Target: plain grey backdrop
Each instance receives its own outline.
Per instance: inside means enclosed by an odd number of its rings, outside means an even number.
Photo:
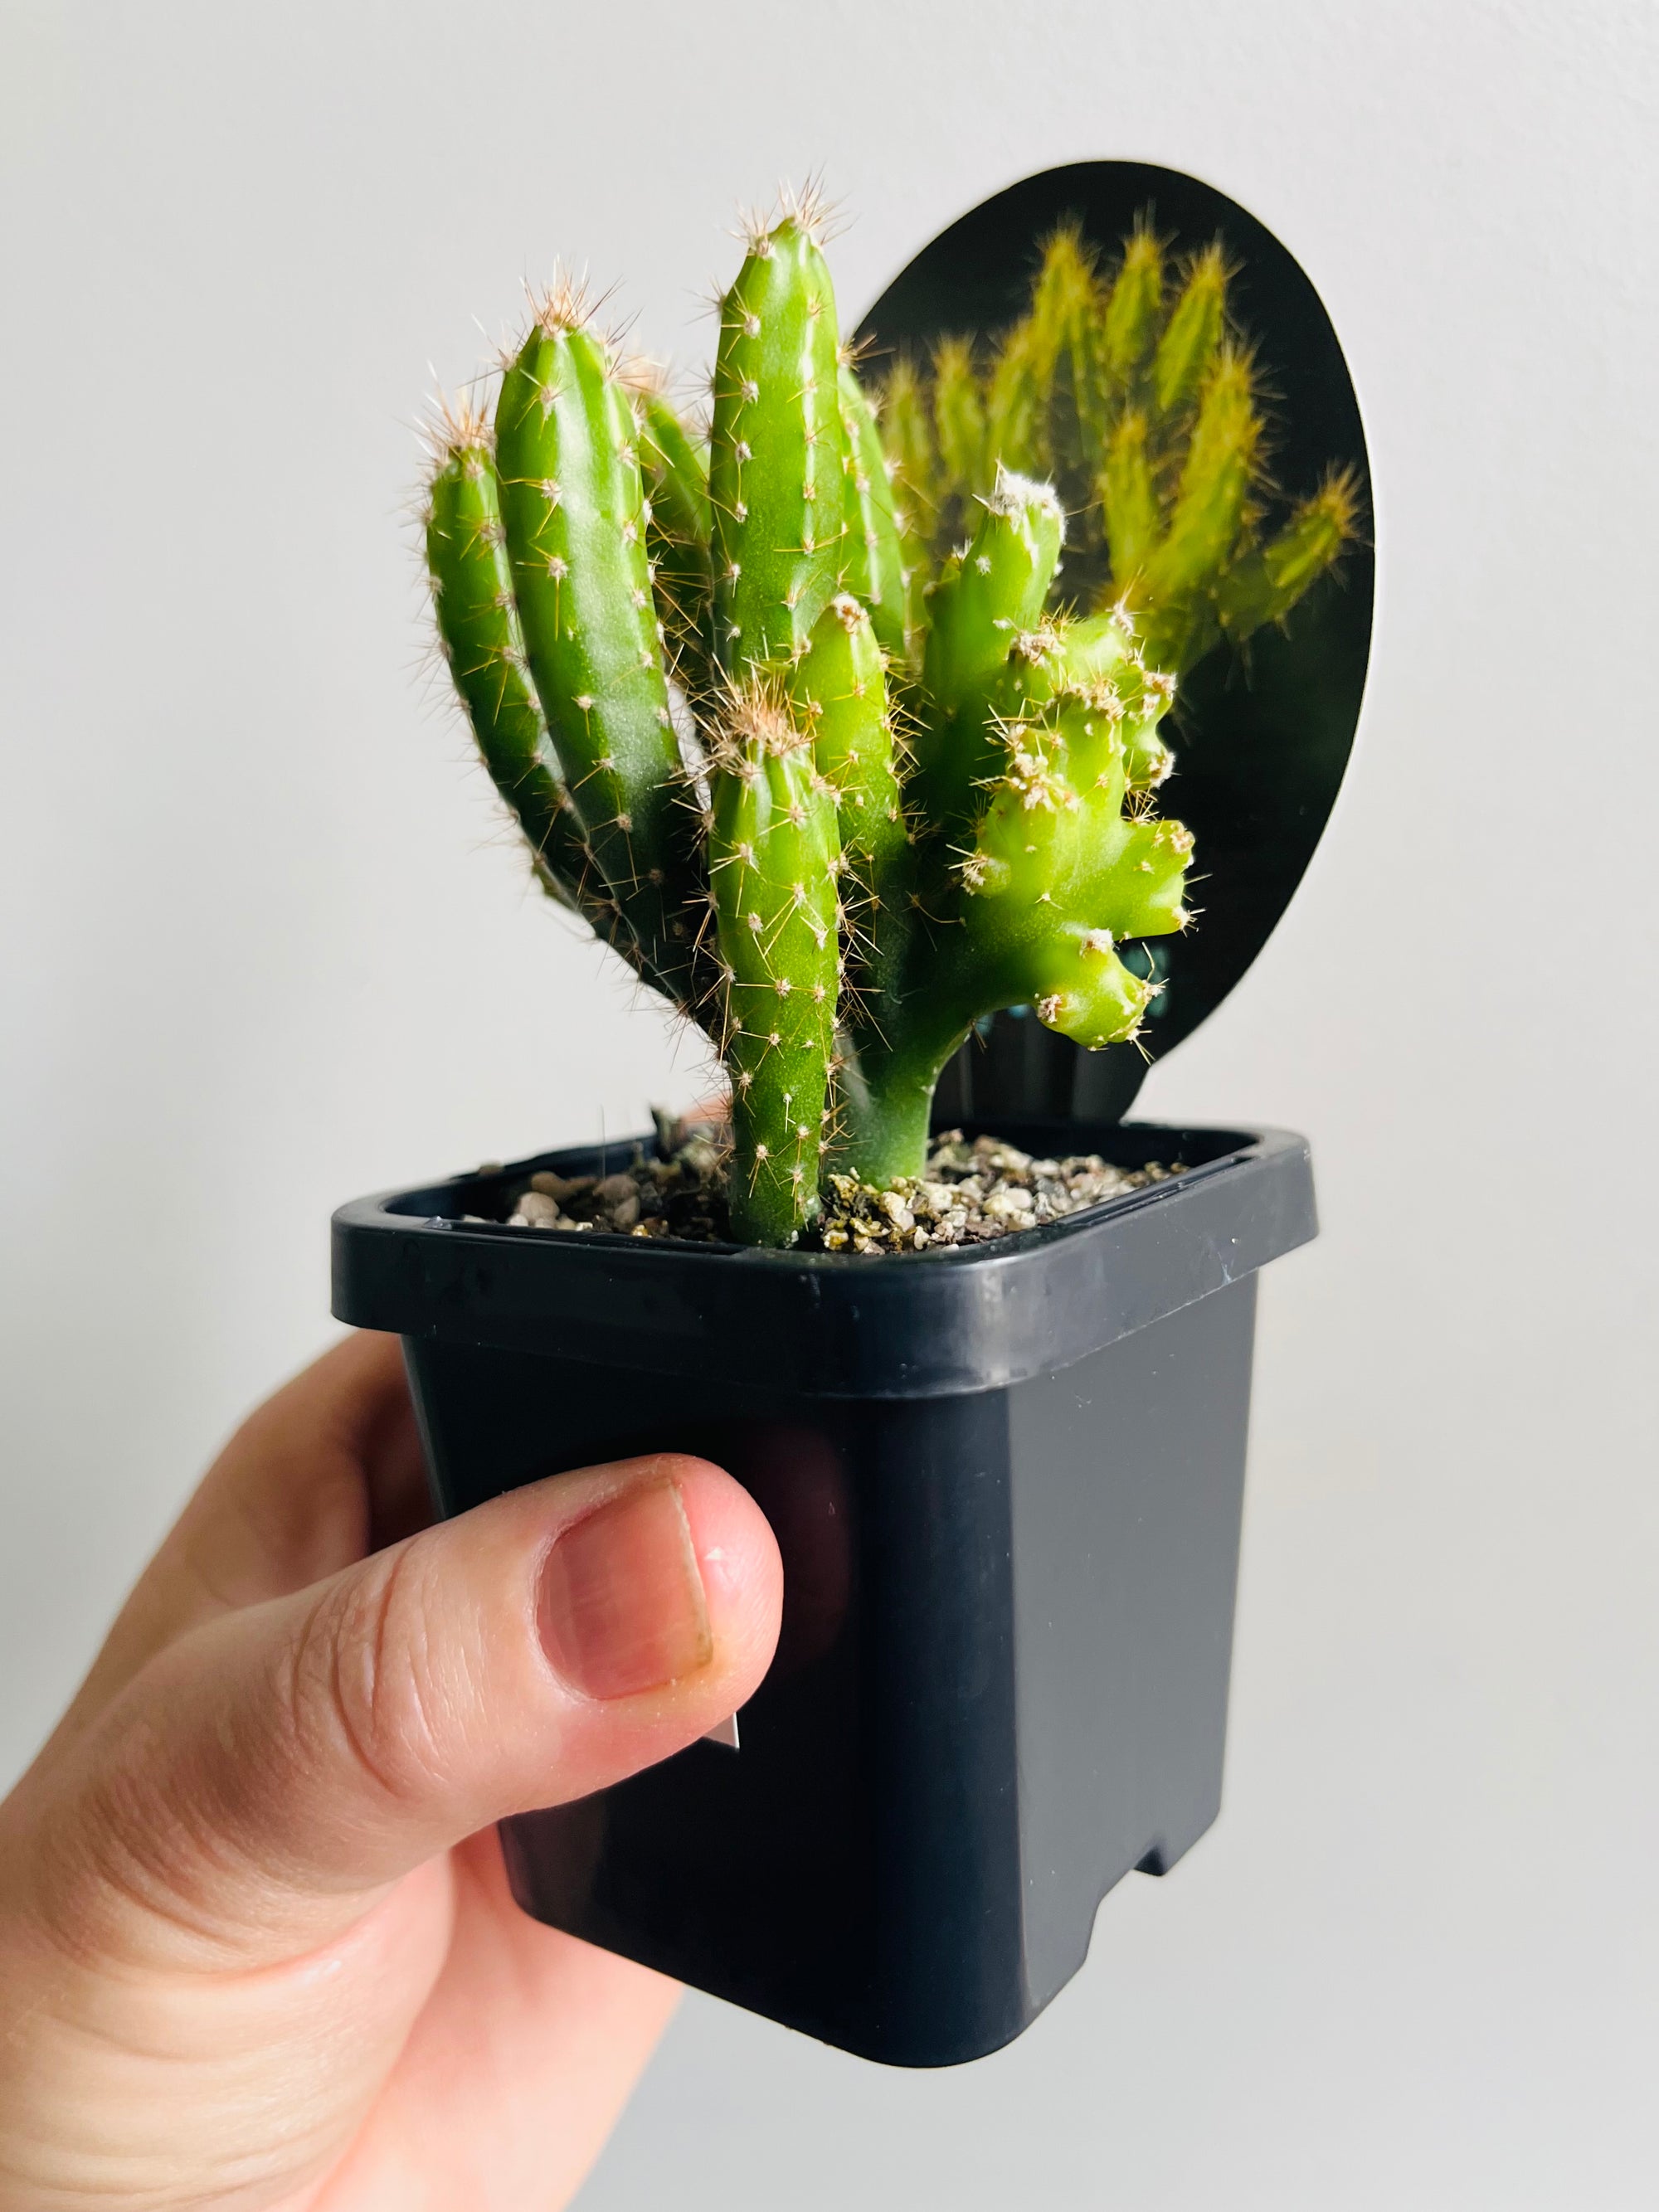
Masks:
[[[639,1126],[647,1099],[689,1097],[697,1066],[529,889],[453,722],[428,703],[408,505],[425,390],[468,376],[560,254],[613,283],[645,346],[707,358],[706,288],[732,264],[734,207],[818,169],[853,218],[833,257],[848,323],[938,228],[1020,174],[1080,157],[1130,156],[1194,171],[1265,219],[1314,276],[1350,354],[1374,458],[1382,586],[1370,691],[1350,781],[1307,884],[1247,984],[1149,1084],[1152,1112],[1285,1122],[1313,1135],[1327,1231],[1265,1283],[1226,1810],[1169,1881],[1130,1879],[1103,1907],[1089,1967],[1018,2045],[954,2075],[887,2075],[694,1996],[582,2197],[583,2209],[908,2206],[1620,2212],[1656,2203],[1656,395],[1659,334],[1659,15],[1620,0],[1116,4],[539,4],[3,5],[0,15],[4,425],[0,650],[4,1448],[0,1540],[0,1781],[28,1759],[139,1565],[239,1410],[328,1339],[325,1220],[343,1196],[468,1163]]]

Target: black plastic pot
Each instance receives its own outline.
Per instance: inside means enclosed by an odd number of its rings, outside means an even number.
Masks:
[[[347,1206],[334,1218],[334,1310],[342,1320],[402,1334],[440,1510],[447,1515],[547,1474],[654,1449],[700,1452],[732,1471],[768,1512],[785,1558],[786,1614],[777,1658],[740,1720],[740,1749],[705,1741],[597,1797],[507,1822],[503,1839],[515,1896],[537,1917],[849,2051],[895,2064],[944,2065],[979,2057],[1018,2035],[1084,1961],[1098,1900],[1129,1869],[1164,1873],[1218,1811],[1254,1332],[1255,1270],[1316,1233],[1307,1146],[1284,1133],[1024,1123],[998,1132],[1041,1152],[1097,1150],[1127,1165],[1181,1159],[1189,1172],[1065,1222],[972,1249],[869,1260],[459,1224],[462,1214],[493,1214],[535,1166],[590,1172],[598,1156],[576,1152]]]

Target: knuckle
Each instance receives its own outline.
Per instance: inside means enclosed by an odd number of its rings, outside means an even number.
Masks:
[[[319,1758],[343,1758],[356,1767],[378,1793],[400,1802],[421,1796],[444,1776],[449,1729],[429,1584],[419,1545],[409,1543],[332,1585],[304,1619],[291,1649],[281,1700],[291,1755],[303,1769],[311,1769]]]

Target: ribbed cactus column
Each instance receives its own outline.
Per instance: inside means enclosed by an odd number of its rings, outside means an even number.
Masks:
[[[842,364],[838,380],[848,483],[845,517],[844,556],[846,588],[868,608],[876,638],[884,650],[902,657],[906,648],[907,600],[906,563],[891,472],[872,407],[852,368]]]
[[[447,411],[434,434],[438,450],[426,514],[425,540],[440,641],[483,758],[529,841],[541,879],[559,896],[596,921],[615,921],[606,891],[588,855],[579,823],[562,784],[543,713],[529,674],[508,565],[491,445],[483,419],[464,409]]]
[[[580,302],[564,291],[550,297],[504,377],[495,413],[496,454],[506,540],[529,667],[568,789],[594,858],[649,967],[682,988],[690,972],[692,937],[684,909],[691,885],[688,823],[678,799],[678,754],[669,709],[661,635],[647,565],[646,502],[639,456],[640,429],[606,346],[589,326]]]
[[[974,538],[963,552],[952,557],[933,591],[921,677],[930,706],[917,743],[919,793],[927,815],[935,825],[955,825],[971,819],[981,802],[979,787],[994,759],[988,716],[993,695],[1015,639],[1037,627],[1064,543],[1064,516],[1052,487],[1000,470]]]
[[[713,611],[708,459],[681,423],[649,364],[631,365],[631,380],[638,392],[639,450],[647,494],[647,562],[653,600],[665,628],[671,673],[690,697],[705,694],[714,676]]]
[[[895,765],[894,737],[887,691],[885,663],[869,612],[851,594],[838,594],[818,620],[807,651],[787,672],[787,690],[802,727],[812,738],[816,764],[836,799],[842,848],[868,887],[878,881],[907,838],[902,793]]]
[[[836,794],[817,769],[811,735],[797,726],[782,700],[757,685],[734,699],[714,757],[708,860],[722,971],[722,1054],[732,1077],[734,1160],[729,1197],[734,1232],[744,1243],[787,1245],[817,1211],[818,1165],[827,1115],[839,967],[836,881],[840,856]]]
[[[792,216],[756,239],[723,305],[716,365],[710,473],[717,648],[734,680],[802,648],[839,582],[844,555],[846,433],[841,410],[838,331],[833,285],[809,222]]]

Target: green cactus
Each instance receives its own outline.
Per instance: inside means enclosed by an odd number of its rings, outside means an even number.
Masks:
[[[832,1060],[841,960],[836,884],[841,857],[836,790],[817,766],[813,741],[774,684],[762,678],[728,702],[713,763],[713,809],[708,831],[712,899],[722,973],[720,1045],[731,1079],[735,1159],[729,1194],[733,1230],[742,1242],[788,1243],[815,1206]]]
[[[1030,315],[985,362],[964,343],[889,374],[879,416],[842,350],[816,208],[805,200],[757,229],[722,311],[707,449],[682,425],[655,373],[620,361],[570,287],[549,295],[503,373],[493,420],[452,411],[437,431],[426,538],[440,638],[485,764],[532,846],[539,878],[712,1038],[732,1080],[731,1221],[741,1241],[785,1246],[812,1222],[825,1163],[878,1185],[921,1170],[937,1077],[977,1019],[1014,1005],[1091,1049],[1133,1038],[1156,988],[1138,942],[1185,927],[1188,833],[1154,812],[1176,674],[1206,635],[1238,635],[1285,613],[1340,552],[1352,527],[1352,489],[1332,482],[1265,542],[1256,531],[1261,427],[1249,359],[1228,330],[1220,256],[1195,260],[1170,303],[1158,240],[1138,231],[1109,290],[1074,233],[1050,244]],[[1113,588],[1082,615],[1056,605],[1073,476],[1083,467],[1099,479],[1081,551],[1110,550]]]
[[[440,644],[489,771],[529,842],[538,878],[550,894],[584,915],[609,939],[617,935],[617,914],[562,782],[541,706],[530,677],[508,564],[489,433],[483,418],[465,406],[445,409],[434,429],[435,464],[429,488],[425,540]]]
[[[847,435],[842,413],[839,343],[833,285],[811,226],[787,220],[754,239],[738,278],[723,301],[714,382],[709,484],[713,518],[716,647],[728,670],[763,670],[800,652],[842,578],[847,536]]]
[[[640,455],[650,511],[647,531],[647,550],[654,600],[665,625],[669,673],[688,696],[701,696],[708,689],[714,665],[711,520],[708,453],[690,437],[670,403],[654,363],[634,362],[623,373],[639,397]]]

